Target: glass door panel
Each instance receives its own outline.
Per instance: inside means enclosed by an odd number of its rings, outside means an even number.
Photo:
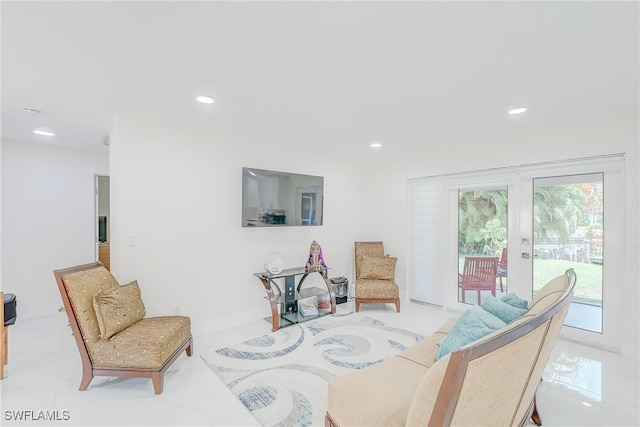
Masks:
[[[533,296],[537,293],[545,283],[570,268],[574,269],[578,278],[575,294],[564,325],[602,334],[603,330],[603,273],[604,257],[603,248],[604,226],[604,207],[603,174],[576,175],[533,179]]]
[[[471,189],[467,188],[458,190],[458,301],[469,304],[480,304],[487,295],[501,296],[507,293],[507,221],[508,195],[507,186],[493,188]]]

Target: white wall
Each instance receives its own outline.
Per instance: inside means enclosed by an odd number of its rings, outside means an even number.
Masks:
[[[2,250],[1,267],[2,290],[16,294],[21,316],[30,317],[54,312],[62,303],[53,274],[53,270],[96,260],[95,247],[95,174],[108,174],[108,151],[92,151],[41,144],[2,140]]]
[[[239,322],[254,316],[270,316],[270,310],[262,284],[252,273],[261,271],[269,253],[275,251],[284,254],[286,269],[305,265],[311,242],[316,239],[321,246],[332,277],[347,274],[352,281],[353,241],[373,237],[367,226],[370,216],[363,206],[368,196],[362,188],[367,179],[356,164],[350,163],[321,150],[278,151],[267,145],[248,141],[232,141],[170,124],[163,126],[158,120],[130,116],[119,117],[111,136],[111,268],[120,282],[138,279],[149,314],[173,313],[176,306],[196,324],[220,321],[237,316]],[[324,225],[320,227],[241,228],[242,166],[325,176]]]
[[[192,317],[194,325],[212,324],[228,325],[228,319],[271,315],[260,282],[251,274],[260,271],[268,252],[277,251],[285,255],[287,268],[304,264],[312,239],[322,244],[331,277],[345,274],[353,281],[353,242],[357,240],[384,240],[386,252],[400,258],[396,276],[403,293],[406,287],[407,212],[406,193],[407,178],[621,152],[626,152],[626,229],[626,282],[621,284],[624,302],[623,350],[638,353],[638,324],[639,206],[640,189],[637,118],[595,123],[506,140],[467,144],[463,151],[452,147],[391,159],[353,161],[317,151],[273,152],[270,147],[248,141],[231,141],[139,117],[120,117],[112,133],[109,172],[106,154],[43,145],[2,141],[2,289],[19,294],[23,312],[50,310],[61,304],[51,270],[95,260],[93,174],[111,174],[111,268],[121,283],[138,278],[149,314],[172,314],[177,305],[181,312]],[[241,229],[241,166],[325,176],[324,227],[306,227]]]
[[[376,213],[371,228],[379,232],[388,252],[398,256],[398,260],[406,260],[408,244],[407,227],[407,179],[426,176],[518,165],[540,162],[593,156],[616,153],[626,153],[625,170],[625,188],[620,190],[626,193],[625,222],[625,282],[620,284],[620,292],[624,305],[619,312],[623,315],[622,348],[624,353],[638,355],[639,317],[637,308],[640,298],[638,289],[640,232],[639,227],[639,129],[638,116],[595,122],[502,140],[480,141],[466,144],[462,150],[456,146],[443,147],[438,152],[427,151],[393,159],[385,159],[370,165],[371,171],[368,175],[372,184],[376,189],[375,196],[369,200],[376,205],[369,208]],[[407,268],[406,264],[395,273],[400,287],[406,286]]]

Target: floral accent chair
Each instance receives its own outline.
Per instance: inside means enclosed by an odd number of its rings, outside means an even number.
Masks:
[[[137,281],[121,286],[100,261],[65,269],[55,270],[54,273],[74,337],[80,353],[83,368],[80,390],[86,390],[94,376],[152,378],[155,395],[163,392],[164,374],[183,352],[191,357],[193,348],[190,317],[180,316],[145,317],[146,313]]]
[[[356,272],[355,289],[355,308],[358,313],[361,304],[380,303],[394,303],[397,312],[400,312],[399,286],[394,282],[396,258],[384,254],[383,242],[355,242],[355,268]]]

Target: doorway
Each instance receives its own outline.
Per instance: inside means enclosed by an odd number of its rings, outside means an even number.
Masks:
[[[506,261],[508,229],[507,217],[508,203],[508,190],[506,185],[485,188],[466,188],[458,190],[458,260],[459,302],[475,304],[480,305],[485,295],[501,296],[506,293],[507,277]],[[501,259],[506,263],[502,269],[499,265]]]
[[[587,175],[576,175],[546,178],[537,178],[533,180],[533,213],[532,296],[534,296],[547,281],[553,278],[553,272],[573,268],[579,278],[571,306],[564,323],[565,325],[596,333],[602,334],[603,294],[603,264],[604,208],[603,173]]]
[[[95,186],[96,192],[95,210],[96,214],[95,221],[96,226],[95,230],[96,252],[96,259],[104,264],[105,268],[110,271],[110,233],[111,229],[110,224],[110,181],[109,176],[101,175],[95,175]]]
[[[576,294],[562,331],[562,336],[614,351],[620,348],[620,320],[615,310],[620,306],[621,288],[624,278],[624,190],[624,155],[613,155],[594,158],[553,162],[416,179],[409,182],[409,278],[408,289],[410,299],[464,311],[491,295],[498,297],[512,291],[528,301],[550,280],[573,268],[578,278]],[[481,270],[493,270],[496,258],[495,282],[490,278],[480,285],[464,289],[466,299],[462,298],[466,259],[492,258],[492,266],[481,265]]]
[[[315,225],[315,201],[316,193],[303,193],[301,200],[302,225]]]

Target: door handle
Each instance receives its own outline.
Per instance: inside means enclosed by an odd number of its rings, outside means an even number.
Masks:
[[[524,259],[529,259],[538,258],[538,255],[531,255],[530,253],[526,252],[522,252],[521,256],[523,260]]]

